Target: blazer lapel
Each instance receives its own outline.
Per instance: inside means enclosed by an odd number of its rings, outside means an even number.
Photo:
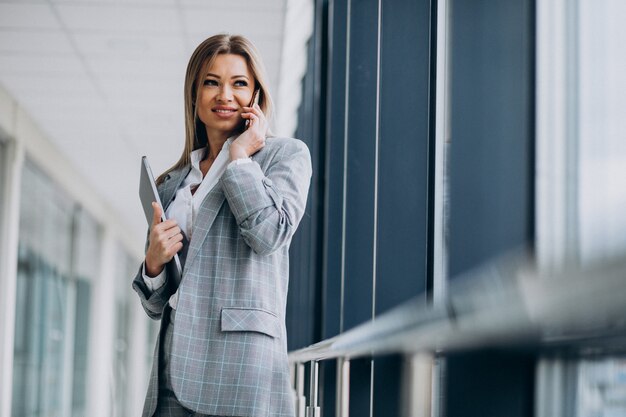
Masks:
[[[197,218],[194,221],[193,232],[185,264],[189,266],[198,253],[208,233],[216,218],[225,199],[225,197],[219,181],[207,195],[201,204]]]
[[[185,167],[178,170],[173,171],[168,174],[169,178],[165,181],[159,189],[159,196],[161,200],[164,210],[166,210],[173,198],[180,185],[186,177],[192,167],[189,165]]]

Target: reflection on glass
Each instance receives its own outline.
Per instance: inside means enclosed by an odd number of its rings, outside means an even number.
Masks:
[[[591,0],[580,1],[580,35],[579,62],[580,102],[578,125],[580,141],[579,145],[580,175],[579,201],[580,209],[580,242],[583,261],[599,260],[626,254],[626,189],[623,185],[623,180],[626,176],[626,121],[623,104],[626,99],[626,56],[623,52],[623,41],[626,37],[626,28],[621,17],[626,14],[626,3],[617,1],[609,2],[598,2]]]
[[[87,376],[87,350],[90,295],[90,282],[97,267],[99,236],[98,226],[85,214],[44,175],[27,162],[24,167],[21,192],[14,357],[12,416],[17,417],[60,416],[85,415],[85,391]],[[89,264],[90,268],[82,268],[80,264]]]
[[[578,417],[622,417],[626,415],[626,359],[607,359],[595,361],[584,361],[579,364],[578,383]]]
[[[116,309],[115,317],[116,331],[114,346],[115,363],[114,366],[114,393],[115,397],[114,406],[117,411],[116,415],[122,415],[124,410],[128,410],[130,406],[128,395],[128,376],[127,371],[131,368],[129,350],[131,336],[130,331],[130,297],[131,293],[128,279],[134,275],[135,266],[127,254],[119,247],[117,257],[118,261],[116,268],[116,275],[120,281],[116,287],[115,301]]]

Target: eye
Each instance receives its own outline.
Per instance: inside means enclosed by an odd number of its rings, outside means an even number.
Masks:
[[[244,80],[236,80],[234,84],[236,86],[242,87],[246,87],[248,86],[248,82]]]
[[[205,79],[203,83],[204,86],[217,86],[218,84],[216,80],[212,79]]]

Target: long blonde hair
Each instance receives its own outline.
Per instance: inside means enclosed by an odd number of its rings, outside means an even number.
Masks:
[[[206,71],[212,64],[217,56],[221,54],[233,54],[242,56],[246,61],[255,81],[255,88],[259,90],[259,105],[268,120],[272,119],[273,103],[269,92],[265,68],[256,47],[246,38],[240,35],[219,34],[210,37],[201,43],[192,54],[187,67],[184,86],[185,124],[185,145],[180,159],[170,168],[158,177],[156,183],[160,184],[171,171],[187,166],[190,162],[190,155],[193,150],[206,146],[208,141],[204,125],[198,117],[195,104],[199,89],[205,76]]]

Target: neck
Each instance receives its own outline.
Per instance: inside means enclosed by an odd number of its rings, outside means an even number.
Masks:
[[[220,132],[209,132],[207,128],[207,157],[214,159],[218,155],[222,148],[224,144],[230,135]]]

